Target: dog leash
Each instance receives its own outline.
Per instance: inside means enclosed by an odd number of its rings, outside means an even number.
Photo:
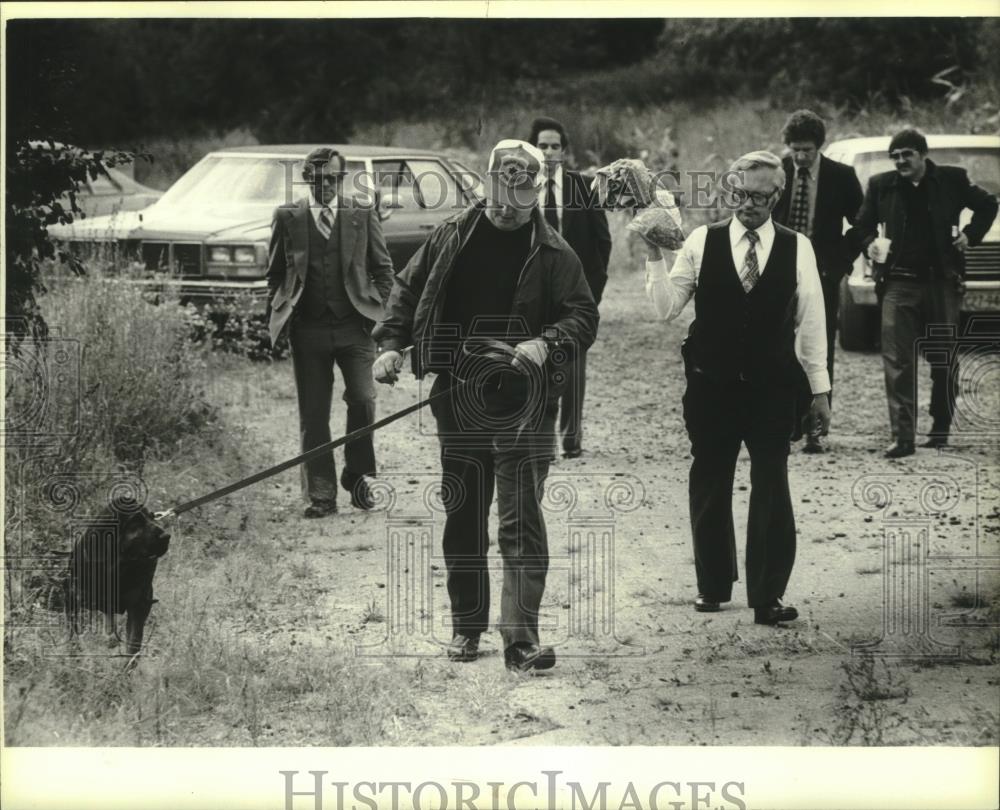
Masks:
[[[245,488],[326,453],[347,443],[368,435],[410,414],[447,395],[451,395],[472,382],[474,378],[459,380],[458,383],[373,423],[254,474],[164,511],[154,513],[153,518],[157,522],[182,514]],[[464,354],[477,356],[497,365],[509,366],[514,350],[508,345],[499,341],[484,338],[465,340],[461,346]],[[412,346],[402,351],[404,359]]]

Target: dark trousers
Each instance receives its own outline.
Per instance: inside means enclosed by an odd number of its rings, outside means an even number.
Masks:
[[[307,451],[331,440],[330,417],[334,380],[334,364],[340,369],[344,386],[343,399],[347,406],[346,433],[373,423],[375,415],[375,389],[372,373],[375,351],[365,320],[360,315],[341,320],[294,320],[290,332],[290,343],[298,401],[302,451]],[[312,502],[336,501],[337,481],[333,451],[302,465],[303,495]],[[368,435],[344,446],[346,472],[349,477],[375,474],[376,468],[372,436]]]
[[[787,477],[788,444],[795,416],[794,383],[783,386],[753,385],[741,382],[719,384],[698,373],[690,373],[683,403],[685,422],[692,445],[693,460],[689,481],[690,510],[698,591],[713,600],[730,601],[733,583],[739,578],[732,506],[733,482],[741,443],[745,443],[749,452],[751,486],[746,549],[747,591],[749,607],[759,607],[783,596],[790,576],[796,552],[795,525]]]
[[[578,353],[574,359],[567,367],[568,379],[559,404],[559,429],[563,451],[568,452],[582,449],[582,417],[586,386],[586,351]]]
[[[518,435],[515,429],[491,429],[489,420],[472,413],[459,394],[431,404],[437,425],[443,475],[442,491],[446,515],[443,544],[454,633],[472,636],[485,632],[489,624],[490,591],[487,555],[489,546],[488,517],[495,492],[498,506],[498,542],[503,561],[500,632],[505,647],[517,642],[539,643],[538,613],[544,591],[549,561],[546,531],[541,506],[544,484],[553,455],[554,407],[546,409],[540,421]],[[452,385],[449,375],[439,375],[432,388],[432,395]]]
[[[827,347],[827,366],[831,387],[829,398],[832,405],[834,373],[834,363],[835,345],[839,314],[840,278],[835,279],[821,276],[821,283],[824,299],[826,323]]]
[[[881,340],[886,390],[892,437],[900,441],[913,441],[916,433],[917,363],[918,339],[927,336],[929,327],[952,327],[956,335],[960,317],[961,295],[952,280],[918,281],[888,279],[882,303]],[[930,409],[933,420],[933,432],[946,434],[950,428],[957,393],[958,363],[954,351],[949,351],[950,363],[934,362],[931,368],[932,383]],[[949,342],[947,337],[932,336],[930,341],[938,349]]]

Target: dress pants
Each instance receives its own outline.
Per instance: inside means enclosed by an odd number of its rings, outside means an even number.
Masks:
[[[489,545],[488,516],[495,491],[498,505],[498,542],[503,561],[500,631],[505,648],[516,642],[539,643],[538,616],[549,563],[546,531],[541,506],[542,492],[554,451],[555,403],[545,408],[534,423],[519,433],[516,428],[498,427],[492,419],[484,418],[459,392],[432,403],[440,444],[443,479],[443,499],[446,512],[443,545],[454,632],[473,637],[485,631],[489,624],[490,590],[487,556]],[[454,385],[451,376],[443,373],[435,380],[432,395]]]
[[[763,606],[784,595],[794,562],[796,546],[795,526],[787,474],[789,441],[795,417],[794,383],[778,386],[741,382],[717,383],[699,372],[691,372],[683,399],[684,419],[691,443],[693,459],[689,481],[690,510],[698,591],[714,601],[730,601],[738,572],[732,500],[735,471],[741,444],[745,442],[750,455],[751,486],[746,547],[747,591],[749,607]]]
[[[334,380],[334,364],[340,369],[344,386],[343,399],[347,406],[346,429],[348,433],[371,424],[375,416],[375,389],[372,373],[375,351],[367,321],[357,314],[338,320],[330,313],[321,320],[293,319],[290,332],[290,343],[298,401],[302,452],[331,441],[330,418]],[[332,451],[302,465],[302,484],[304,497],[311,502],[327,503],[337,500],[337,482],[334,455]],[[372,434],[344,445],[346,476],[375,475],[376,469]]]
[[[560,398],[559,431],[564,452],[579,451],[582,446],[582,416],[586,385],[586,351],[576,353],[572,362],[567,365],[567,384]]]
[[[881,338],[886,391],[892,436],[897,441],[914,441],[916,431],[917,365],[918,339],[928,336],[928,327],[953,327],[952,335],[957,335],[962,297],[953,280],[914,281],[889,278],[882,302]],[[958,361],[953,350],[947,352],[950,363],[934,362],[931,368],[932,383],[930,409],[934,432],[948,433],[954,411],[958,382]],[[941,347],[954,346],[954,341],[948,337],[934,335],[927,341],[941,354]]]
[[[827,366],[831,387],[829,398],[832,406],[832,401],[834,374],[834,360],[836,335],[838,326],[839,312],[840,284],[842,277],[837,277],[835,281],[832,277],[821,276],[821,284],[823,292],[826,323],[827,347]]]

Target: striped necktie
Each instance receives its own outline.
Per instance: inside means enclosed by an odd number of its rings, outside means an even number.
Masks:
[[[810,172],[808,168],[799,169],[798,180],[792,205],[789,227],[808,236],[808,216],[809,212],[808,193],[808,187]]]
[[[328,206],[324,206],[321,211],[317,221],[317,227],[324,240],[329,240],[332,232],[334,221],[334,215],[332,211]]]
[[[754,230],[746,230],[746,237],[750,244],[745,258],[743,264],[743,268],[740,274],[740,279],[745,292],[749,293],[759,280],[760,276],[756,246],[760,238],[758,233]]]

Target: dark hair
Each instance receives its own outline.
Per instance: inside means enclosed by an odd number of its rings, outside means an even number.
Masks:
[[[553,130],[559,133],[563,150],[568,149],[569,143],[569,139],[565,129],[561,122],[549,117],[538,117],[533,122],[531,126],[531,132],[527,142],[534,146],[537,146],[537,138],[540,133],[545,130]]]
[[[344,158],[337,150],[330,147],[319,147],[314,149],[306,156],[302,170],[303,178],[307,181],[311,181],[317,167],[321,167],[325,165],[334,158],[339,158],[340,166],[340,174],[344,174],[346,170],[346,163]]]
[[[801,109],[793,112],[786,121],[782,131],[783,141],[786,145],[798,141],[808,141],[814,143],[818,149],[826,140],[826,130],[824,120],[812,111],[807,109]]]
[[[892,138],[888,148],[889,153],[899,148],[910,148],[914,149],[924,156],[928,151],[928,146],[926,138],[921,132],[914,128],[907,128],[895,134]]]

